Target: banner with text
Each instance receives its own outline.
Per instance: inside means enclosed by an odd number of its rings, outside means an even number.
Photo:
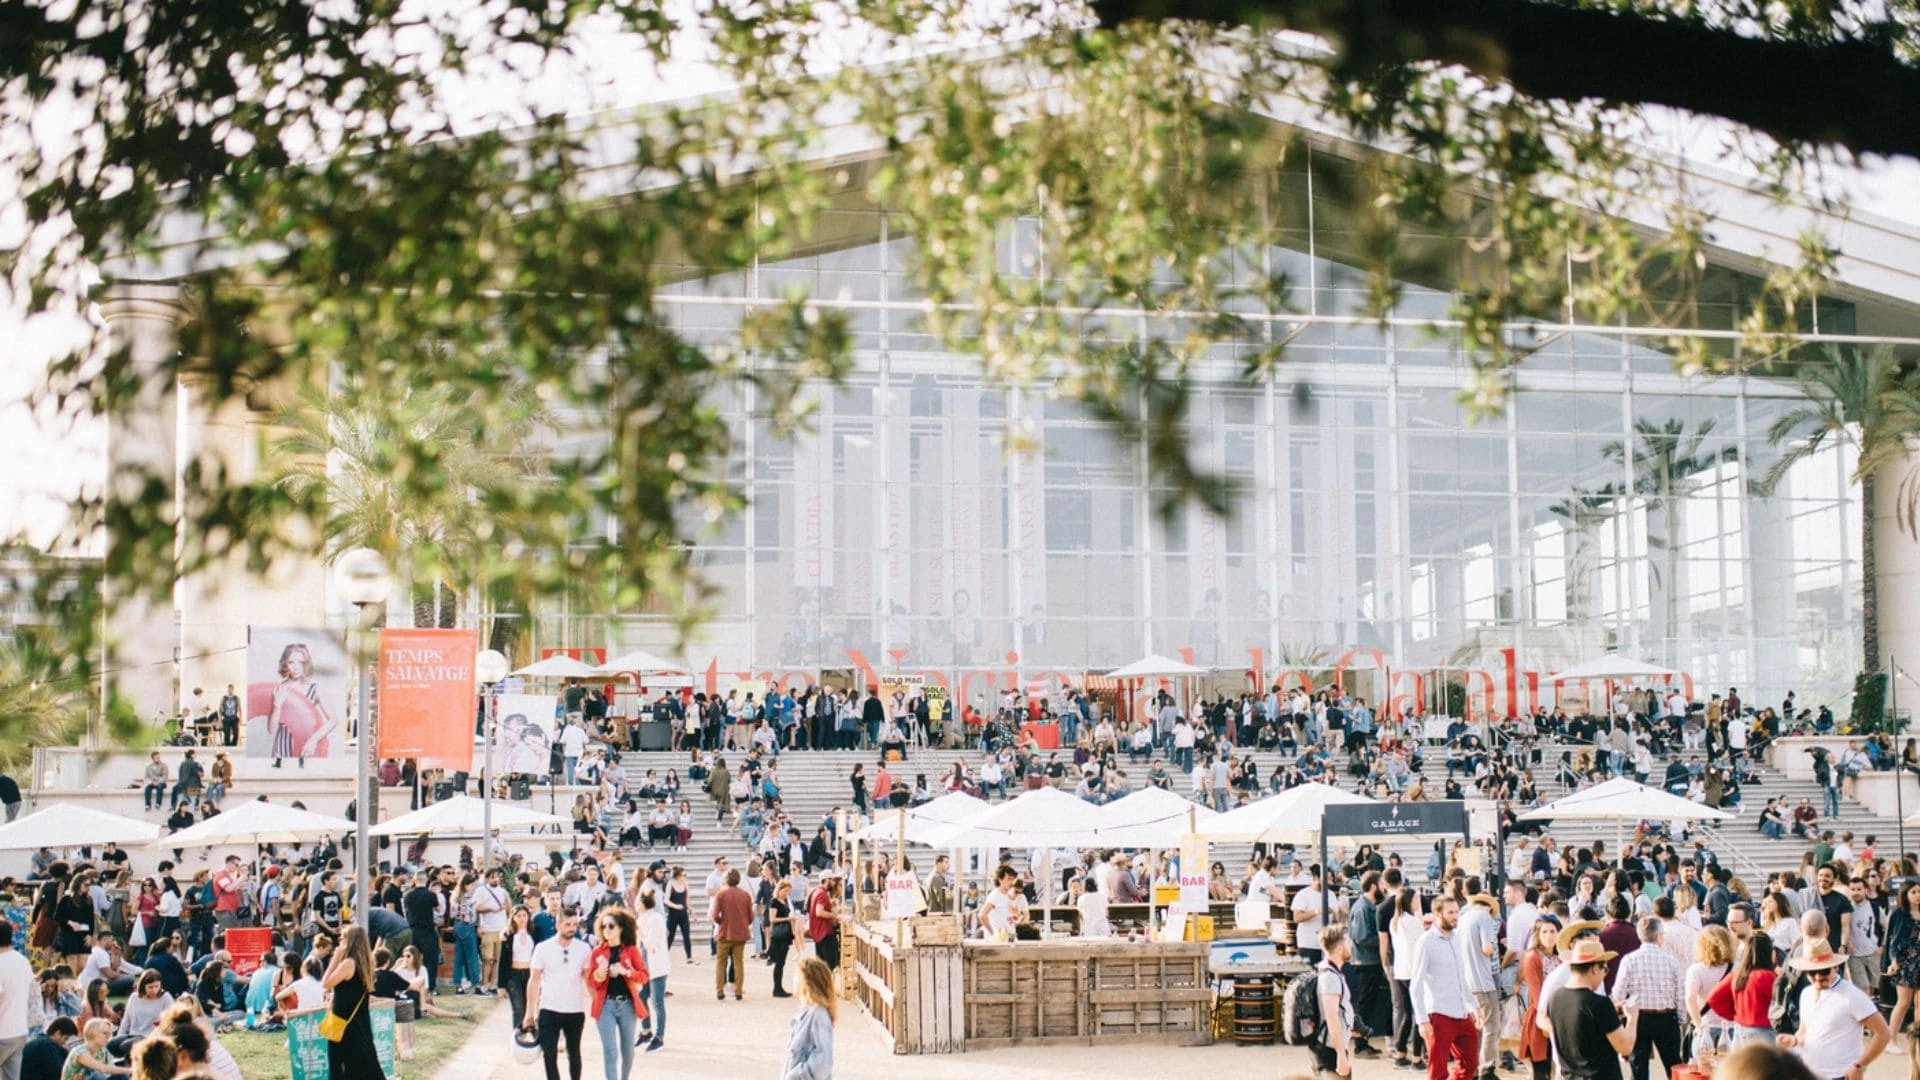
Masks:
[[[475,727],[477,631],[456,629],[387,628],[380,632],[378,677],[378,752],[381,757],[437,759],[444,768],[463,772],[471,767]]]

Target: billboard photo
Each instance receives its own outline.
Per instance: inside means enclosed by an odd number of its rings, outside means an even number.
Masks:
[[[338,752],[345,739],[351,663],[340,636],[333,630],[314,627],[253,627],[249,628],[244,748],[248,758],[294,758],[327,757]]]
[[[556,725],[557,698],[551,694],[500,694],[495,704],[496,723],[492,767],[495,776],[526,775],[545,778],[550,772],[550,752],[557,734]]]

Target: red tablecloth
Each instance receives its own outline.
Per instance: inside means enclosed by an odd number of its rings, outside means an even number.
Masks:
[[[1041,749],[1060,749],[1059,727],[1056,723],[1023,723],[1021,730],[1021,738],[1023,743],[1030,737]]]

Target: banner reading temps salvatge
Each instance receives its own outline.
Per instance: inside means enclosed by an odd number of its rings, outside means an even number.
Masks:
[[[476,716],[475,662],[477,650],[476,630],[390,628],[381,631],[379,653],[378,752],[381,757],[437,759],[441,766],[458,772],[471,768]]]

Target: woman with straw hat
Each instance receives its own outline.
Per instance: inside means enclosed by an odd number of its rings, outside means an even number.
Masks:
[[[1893,1036],[1890,1028],[1874,1002],[1861,989],[1841,977],[1848,955],[1834,950],[1824,938],[1808,938],[1801,954],[1791,965],[1808,976],[1809,984],[1801,993],[1799,1031],[1778,1036],[1779,1045],[1796,1050],[1811,1072],[1823,1080],[1863,1080],[1867,1066],[1887,1048]],[[1863,1039],[1863,1028],[1870,1036]]]

